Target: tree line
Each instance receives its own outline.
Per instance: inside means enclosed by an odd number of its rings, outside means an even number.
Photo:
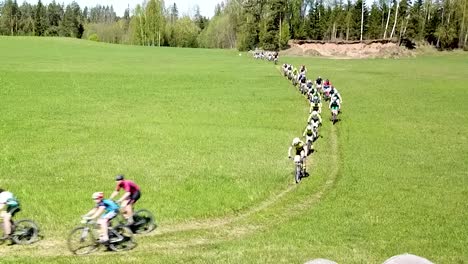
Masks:
[[[0,35],[60,36],[80,38],[113,43],[155,46],[194,47],[215,48],[237,48],[242,51],[260,47],[270,50],[277,50],[286,47],[290,39],[310,39],[327,41],[385,39],[409,39],[415,41],[424,41],[442,49],[467,48],[468,32],[468,0],[390,0],[375,0],[370,7],[362,0],[330,0],[326,2],[322,0],[226,0],[216,5],[214,16],[210,19],[202,15],[197,6],[193,16],[180,15],[176,3],[166,6],[163,0],[149,0],[132,8],[128,7],[122,17],[117,16],[112,6],[81,7],[75,2],[65,5],[54,2],[44,6],[40,0],[35,4],[23,3],[19,5],[17,0],[0,0]]]

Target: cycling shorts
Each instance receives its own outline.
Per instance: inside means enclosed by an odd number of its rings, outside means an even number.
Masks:
[[[129,204],[133,204],[137,202],[140,198],[141,197],[141,193],[139,190],[130,195],[128,199],[126,200],[130,200]]]
[[[109,221],[116,217],[118,213],[119,212],[114,211],[110,211],[105,213],[101,216],[101,219],[107,219],[107,221]]]

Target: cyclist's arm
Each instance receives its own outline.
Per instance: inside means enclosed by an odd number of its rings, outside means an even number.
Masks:
[[[305,137],[306,136],[307,128],[306,128],[303,133],[303,137]]]
[[[132,194],[129,192],[125,192],[125,194],[116,202],[120,203],[130,196]]]
[[[105,208],[105,206],[101,206],[98,208],[94,208],[96,209],[94,213],[94,214],[89,218],[94,219],[98,217],[104,212]]]
[[[115,190],[110,196],[109,199],[111,200],[119,194],[119,191]]]
[[[288,157],[291,157],[291,153],[292,147],[291,145],[288,150]]]
[[[91,209],[88,213],[83,216],[85,217],[89,217],[89,216],[94,214],[96,212],[97,208],[92,208],[94,209]]]
[[[321,114],[318,114],[319,122],[320,123],[322,123],[322,119],[320,115]]]

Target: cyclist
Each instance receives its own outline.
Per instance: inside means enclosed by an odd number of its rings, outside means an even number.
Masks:
[[[300,68],[300,73],[304,75],[307,73],[307,69],[305,65],[302,65]]]
[[[333,114],[338,115],[339,112],[341,108],[340,100],[336,98],[334,98],[334,99],[330,101],[329,108],[331,109],[331,113],[333,117]]]
[[[10,192],[3,189],[0,189],[0,215],[3,219],[4,235],[2,239],[2,240],[6,240],[10,238],[11,236],[12,222],[12,218],[15,214],[21,210],[19,202],[14,195]]]
[[[123,188],[125,192],[121,198],[116,202],[121,204],[122,209],[123,207],[123,215],[125,219],[127,219],[128,224],[133,224],[133,205],[139,200],[141,196],[140,187],[131,180],[125,180],[123,175],[116,175],[115,179],[117,183],[116,190],[111,194],[110,199],[112,199],[118,195],[121,188]]]
[[[295,149],[295,152],[294,152],[296,156],[300,155],[302,162],[302,168],[305,173],[306,168],[305,159],[306,155],[305,148],[305,145],[303,141],[302,141],[297,137],[295,138],[294,138],[291,145],[288,150],[288,156],[291,160],[291,150]]]
[[[317,94],[313,94],[312,97],[310,109],[309,113],[313,113],[311,112],[315,111],[319,114],[321,114],[322,102],[321,104],[320,96]]]
[[[96,206],[83,216],[83,221],[86,221],[100,217],[96,222],[100,225],[99,236],[99,242],[103,244],[108,244],[109,242],[108,230],[109,222],[118,215],[119,209],[119,205],[113,201],[109,199],[104,199],[104,195],[103,192],[96,192],[92,194],[92,198],[96,204]]]
[[[306,83],[308,89],[311,90],[313,88],[313,84],[312,80],[308,79],[307,81],[307,85]]]
[[[307,144],[305,146],[305,155],[308,156],[309,151],[313,151],[314,148],[313,143],[314,139],[317,136],[311,125],[307,125],[303,133],[303,137],[305,137],[307,143],[310,141],[311,143],[311,149],[309,150],[307,146]]]
[[[315,81],[317,86],[320,86],[321,85],[323,80],[322,79],[320,75],[316,80],[317,81]]]
[[[293,78],[297,78],[298,76],[298,71],[296,67],[294,67],[292,71],[293,77]]]
[[[333,89],[335,90],[333,94],[331,96],[331,100],[338,99],[341,106],[342,102],[343,103],[341,95],[338,91],[337,89]]]
[[[312,111],[308,119],[308,123],[314,127],[318,127],[322,122],[322,119],[320,115],[317,111]]]

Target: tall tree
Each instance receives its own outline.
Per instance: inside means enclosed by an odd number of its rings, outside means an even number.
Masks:
[[[39,0],[35,10],[35,29],[36,36],[43,36],[47,28],[46,11],[46,9],[42,3],[41,0]]]

